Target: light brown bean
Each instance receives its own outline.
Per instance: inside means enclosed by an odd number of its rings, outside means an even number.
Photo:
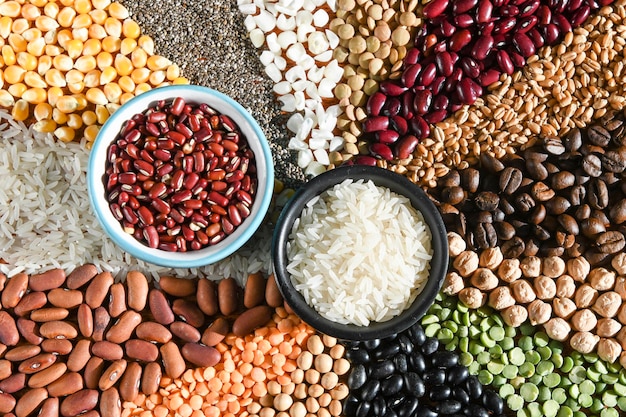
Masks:
[[[44,353],[28,359],[22,362],[18,367],[18,371],[30,375],[39,372],[50,367],[56,362],[57,358],[55,355],[48,353]]]
[[[267,284],[265,279],[261,273],[257,272],[258,273],[249,274],[245,285],[244,294],[244,306],[249,309],[257,306],[263,303],[265,299],[265,289]]]
[[[42,343],[43,339],[39,334],[39,329],[37,324],[33,321],[28,319],[22,318],[18,318],[16,325],[19,332],[18,339],[19,341],[19,334],[28,342],[32,344],[38,345]],[[0,330],[2,327],[1,323],[2,319],[0,318]],[[0,311],[0,316],[1,318],[2,313]],[[0,332],[1,335],[1,329]]]
[[[94,321],[92,337],[93,341],[104,341],[104,334],[111,320],[111,318],[107,310],[103,307],[99,307],[94,310]]]
[[[131,271],[126,275],[127,294],[128,306],[133,309],[140,312],[144,310],[146,305],[149,289],[148,281],[144,274],[137,271]]]
[[[250,334],[253,330],[266,324],[271,318],[273,313],[273,309],[267,306],[257,306],[242,313],[233,323],[232,330],[234,334],[240,337]]]
[[[98,385],[99,389],[102,391],[106,390],[114,386],[120,379],[124,373],[127,367],[127,361],[123,359],[119,359],[112,362],[110,366],[104,370],[99,380]]]
[[[119,319],[106,333],[105,337],[108,341],[119,344],[129,340],[136,327],[141,323],[142,319],[141,315],[137,312],[133,310],[128,310],[122,314]]]
[[[219,343],[225,338],[228,333],[230,329],[230,325],[228,321],[224,318],[220,317],[215,320],[204,332],[202,338],[202,343],[208,346],[215,346]]]
[[[41,405],[48,397],[48,391],[44,388],[34,388],[26,391],[23,395],[18,401],[15,407],[15,415],[18,417],[25,417],[29,415],[41,407]]]
[[[79,305],[77,312],[77,317],[78,327],[80,332],[82,336],[87,337],[91,337],[93,333],[94,327],[94,322],[93,313],[91,309],[88,305],[83,303],[84,304]]]
[[[184,359],[177,345],[173,342],[168,342],[160,347],[160,351],[164,368],[166,375],[172,378],[178,378],[182,375],[186,368]]]
[[[59,398],[52,397],[47,399],[42,403],[41,408],[37,416],[38,417],[58,417],[59,413]]]
[[[120,396],[117,388],[113,387],[108,389],[101,393],[100,400],[100,412],[103,416],[112,417],[121,417],[121,412],[122,412]]]
[[[221,355],[218,350],[213,347],[203,345],[196,343],[186,343],[182,349],[182,355],[189,362],[201,367],[210,367],[216,365],[221,359]]]
[[[121,397],[124,401],[134,402],[139,393],[139,389],[141,381],[142,373],[142,367],[136,362],[131,362],[128,366],[125,373],[120,382],[119,388],[119,392]]]
[[[74,348],[70,354],[67,360],[68,370],[75,372],[81,371],[85,366],[91,357],[91,341],[87,339],[80,339],[76,344]]]
[[[97,275],[90,283],[85,292],[85,302],[93,309],[100,307],[103,303],[111,286],[113,285],[114,281],[112,274],[106,271]]]
[[[69,312],[66,308],[53,307],[48,308],[43,308],[38,310],[32,311],[30,315],[30,319],[36,322],[45,322],[58,321],[63,320],[69,316]]]
[[[124,285],[121,283],[116,283],[111,286],[110,291],[109,303],[108,310],[110,315],[115,318],[118,317],[127,310],[126,301],[126,291]]]
[[[275,308],[279,307],[283,305],[283,298],[278,287],[277,283],[273,274],[268,277],[265,293],[266,303],[271,307]]]
[[[92,354],[105,360],[111,361],[121,359],[123,356],[123,351],[121,346],[115,343],[107,341],[101,341],[93,344],[92,349],[91,347]]]
[[[52,353],[56,355],[68,355],[72,350],[72,344],[70,340],[64,339],[46,339],[41,342],[41,347],[43,351],[48,353]]]
[[[69,372],[50,384],[47,388],[48,392],[51,397],[61,397],[70,395],[79,391],[84,388],[84,384],[82,376],[76,372]]]
[[[239,292],[240,290],[234,278],[225,278],[220,281],[218,285],[218,300],[221,313],[226,316],[233,314],[239,309]]]
[[[217,296],[217,291],[216,287],[215,282],[202,278],[198,280],[197,286],[196,301],[199,307],[206,315],[211,316],[216,315],[219,311],[219,306]]]
[[[159,323],[163,325],[169,325],[175,320],[175,316],[173,312],[169,303],[164,294],[161,290],[153,289],[149,293],[149,303],[150,311],[155,320]]]
[[[8,312],[4,311],[0,311],[0,343],[1,343],[7,346],[12,346],[16,345],[19,341],[19,336],[18,329],[16,323],[14,319]]]
[[[85,387],[89,389],[98,389],[99,380],[104,370],[105,364],[104,360],[101,358],[96,356],[92,356],[87,363],[83,374],[84,382]]]
[[[32,275],[29,280],[29,286],[32,291],[46,291],[58,288],[65,282],[66,277],[65,270],[58,268],[47,271],[43,273]]]
[[[48,321],[41,324],[39,331],[41,335],[45,338],[54,339],[58,339],[62,338],[67,339],[72,339],[76,338],[78,334],[78,330],[71,323],[64,321]]]
[[[28,275],[23,273],[19,273],[7,280],[4,290],[2,292],[0,299],[2,305],[5,309],[14,308],[26,293],[28,286]]]
[[[26,375],[22,373],[15,373],[7,378],[0,381],[0,392],[8,393],[11,394],[16,393],[26,387]]]
[[[170,276],[164,276],[159,279],[159,285],[162,290],[166,293],[173,296],[178,297],[184,297],[192,295],[196,292],[196,281],[191,279],[178,278]]]
[[[13,313],[18,316],[25,316],[34,310],[40,309],[47,304],[47,298],[44,292],[36,291],[35,292],[31,292],[25,295],[15,307]]]
[[[69,309],[73,308],[83,303],[83,292],[78,290],[72,290],[64,288],[56,288],[47,293],[48,301],[54,306]]]
[[[67,370],[67,364],[60,362],[54,364],[48,368],[42,371],[36,373],[31,376],[28,381],[28,386],[32,388],[38,388],[45,387],[57,380],[64,375]]]
[[[16,405],[16,401],[15,397],[8,393],[0,392],[0,414],[6,414],[11,413],[14,409]]]
[[[131,339],[126,342],[124,346],[124,350],[126,354],[129,358],[134,359],[141,361],[147,362],[151,362],[155,361],[158,357],[158,348],[154,344],[144,340],[136,339]]]
[[[186,300],[182,299],[176,299],[172,304],[172,311],[184,321],[194,327],[199,328],[203,326],[205,321],[205,316],[203,312],[198,308],[196,304]]]
[[[76,268],[67,276],[66,280],[66,284],[67,288],[75,290],[78,289],[92,280],[98,273],[97,268],[92,264],[85,264]]]
[[[73,417],[94,409],[98,403],[99,395],[98,391],[93,389],[84,389],[67,397],[62,401],[60,409],[62,417]]]
[[[180,321],[176,321],[170,325],[170,331],[176,336],[184,341],[189,342],[199,342],[201,337],[200,332],[193,326],[189,324]]]
[[[158,390],[162,375],[162,370],[160,365],[156,362],[148,363],[144,369],[141,382],[141,390],[143,394],[148,395],[155,394]]]
[[[19,346],[7,351],[4,356],[4,359],[14,362],[18,361],[19,362],[33,357],[37,355],[41,352],[41,347],[36,345],[28,344]]]
[[[12,363],[9,361],[4,359],[0,359],[0,380],[3,380],[9,377],[12,373]]]
[[[158,343],[164,344],[170,341],[172,337],[171,332],[164,326],[158,323],[154,322],[143,322],[137,326],[136,330],[136,334],[138,338],[149,342]]]

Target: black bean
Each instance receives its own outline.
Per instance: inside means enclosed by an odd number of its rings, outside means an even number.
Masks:
[[[404,385],[404,391],[413,395],[417,397],[421,397],[425,395],[426,389],[423,379],[415,372],[408,372],[403,375]]]
[[[381,391],[386,397],[391,396],[396,394],[401,391],[404,386],[404,380],[401,374],[396,374],[390,376],[381,382]]]
[[[385,414],[384,413],[383,417],[397,417],[397,413],[392,409],[388,407]]]
[[[385,401],[384,398],[379,397],[372,401],[370,414],[374,415],[375,416],[380,416],[386,413],[387,409],[387,406]]]
[[[445,370],[441,369],[428,369],[424,374],[423,378],[425,383],[431,385],[443,385],[446,379],[446,375]]]
[[[468,404],[465,408],[464,406],[463,413],[468,417],[489,417],[489,413],[485,408],[480,405],[476,404]]]
[[[414,351],[409,357],[409,364],[411,369],[419,373],[423,373],[425,371],[426,367],[426,363],[424,358],[422,354],[417,351]]]
[[[343,406],[343,411],[346,417],[352,417],[356,415],[357,409],[361,402],[357,397],[352,394],[350,394],[345,400]]]
[[[472,375],[467,378],[465,385],[467,391],[471,399],[477,399],[483,394],[482,386],[477,377]]]
[[[381,340],[379,339],[375,339],[371,340],[368,340],[363,342],[363,346],[368,350],[372,350],[375,349],[381,345]]]
[[[437,386],[432,388],[429,393],[429,399],[433,401],[440,401],[449,399],[451,395],[451,388],[448,386],[444,385],[442,386]]]
[[[415,346],[421,346],[425,343],[426,339],[426,336],[423,329],[421,325],[415,325],[409,329],[409,334]]]
[[[355,390],[360,388],[366,383],[367,379],[367,374],[365,366],[362,364],[352,365],[352,370],[348,378],[347,384],[350,389]]]
[[[371,404],[366,401],[362,401],[358,406],[355,415],[357,417],[366,417],[369,415],[371,408]]]
[[[392,357],[400,352],[400,345],[394,342],[388,344],[382,345],[373,351],[372,355],[374,359],[382,359]]]
[[[353,364],[359,364],[366,363],[370,362],[370,356],[368,351],[362,348],[356,348],[346,350],[345,357]]]
[[[487,409],[489,411],[496,414],[501,414],[504,410],[504,404],[502,398],[498,396],[496,392],[490,389],[485,389],[482,395],[482,403]]]
[[[409,397],[401,404],[399,406],[397,411],[398,417],[408,417],[413,416],[419,406],[419,402],[418,398],[414,397]]]
[[[391,408],[396,409],[401,404],[402,404],[406,397],[404,394],[397,394],[387,399],[387,404],[388,408]]]
[[[462,405],[459,401],[453,400],[445,400],[436,405],[436,409],[440,414],[448,415],[456,413],[461,411]]]
[[[359,393],[360,398],[365,401],[369,402],[373,400],[379,392],[381,384],[379,380],[374,379],[370,380],[363,385]]]
[[[455,386],[460,384],[464,382],[469,376],[469,372],[467,368],[461,365],[455,365],[448,370],[447,375],[447,382]]]
[[[402,374],[408,371],[408,360],[406,355],[404,354],[397,354],[393,359],[394,365],[396,369],[397,372]]]
[[[457,400],[461,402],[463,404],[467,404],[471,401],[470,400],[469,396],[466,390],[465,390],[461,387],[457,386],[452,389],[452,397]]]
[[[407,354],[411,353],[413,350],[413,344],[407,334],[403,334],[398,337],[398,343],[402,351],[403,352]]]
[[[430,355],[437,351],[439,347],[439,340],[435,338],[428,338],[421,347],[421,349],[422,353],[426,355]]]
[[[384,361],[375,363],[370,366],[370,370],[369,377],[376,379],[383,379],[389,376],[394,373],[395,367],[392,361],[388,359]]]
[[[416,411],[415,417],[439,417],[438,413],[434,411],[427,407],[422,407]]]
[[[459,359],[457,354],[453,352],[445,351],[440,351],[433,354],[431,358],[431,363],[433,367],[439,367],[448,368],[453,366],[457,364]]]

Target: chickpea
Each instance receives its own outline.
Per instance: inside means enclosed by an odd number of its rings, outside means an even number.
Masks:
[[[525,277],[532,278],[538,277],[541,272],[541,259],[536,256],[528,256],[521,261],[520,266],[522,273]]]
[[[557,279],[556,284],[556,296],[560,297],[569,298],[573,297],[576,289],[576,286],[572,277],[568,275],[562,275]]]
[[[453,262],[453,266],[458,272],[462,277],[467,277],[471,275],[478,267],[479,261],[478,256],[475,252],[471,251],[463,251],[455,258]]]
[[[449,295],[453,295],[457,294],[465,287],[463,279],[458,273],[454,272],[449,272],[445,277],[442,290],[445,294]]]
[[[622,328],[617,334],[615,337],[616,339],[620,344],[623,349],[626,349],[626,327],[622,327]]]
[[[580,256],[578,257],[567,261],[567,271],[570,276],[576,281],[581,282],[585,281],[590,271],[590,264],[584,257]]]
[[[515,300],[511,294],[510,287],[496,287],[489,295],[489,306],[497,310],[502,310],[511,306],[515,304]]]
[[[472,274],[471,278],[470,283],[477,288],[484,291],[490,291],[498,286],[498,279],[492,271],[486,268],[479,268]]]
[[[572,317],[570,321],[573,329],[579,331],[591,331],[596,325],[598,321],[595,314],[591,310],[587,309],[583,309],[576,312]]]
[[[578,308],[583,308],[590,307],[596,300],[598,296],[598,291],[593,288],[588,284],[584,284],[575,291],[574,297],[575,303]]]
[[[522,279],[511,283],[511,289],[514,297],[517,302],[521,303],[526,304],[536,299],[536,295],[532,287],[528,281]]]
[[[458,295],[460,300],[463,304],[469,308],[477,308],[482,307],[485,303],[487,298],[485,294],[480,291],[479,289],[471,287],[467,287],[460,291]]]
[[[612,289],[615,283],[615,273],[606,269],[607,268],[598,267],[591,270],[588,276],[589,281],[591,286],[595,289],[599,291],[606,291]]]
[[[557,316],[565,319],[569,319],[573,315],[576,310],[576,305],[572,300],[565,298],[555,298],[553,301],[553,310]]]
[[[458,256],[461,252],[465,251],[467,247],[465,240],[458,234],[454,232],[448,232],[447,237],[448,240],[449,254],[450,257],[454,257]]]
[[[544,276],[545,275],[552,278],[556,278],[562,275],[565,271],[565,263],[561,257],[555,256],[550,256],[543,259],[543,267],[542,271]]]
[[[544,328],[549,337],[555,340],[560,341],[565,341],[567,338],[571,330],[571,328],[567,321],[558,317],[554,317],[544,324]]]
[[[518,327],[525,322],[528,317],[528,313],[527,309],[523,306],[518,305],[514,305],[509,307],[502,311],[502,318],[506,324],[512,327]]]
[[[616,279],[614,287],[614,291],[618,293],[622,299],[622,300],[626,300],[626,277],[622,276],[620,276],[616,278]]]
[[[621,252],[614,256],[611,262],[612,266],[619,275],[626,275],[626,254],[625,252]]]
[[[499,247],[489,248],[481,252],[479,259],[479,266],[487,268],[491,270],[495,270],[502,263],[503,259],[503,255]]]
[[[598,343],[600,338],[596,335],[589,332],[578,332],[571,336],[570,342],[570,346],[575,350],[581,353],[591,353],[595,347]]]
[[[622,352],[622,348],[618,342],[613,339],[601,338],[597,346],[597,350],[598,356],[602,359],[611,363],[614,363],[620,356]]]
[[[557,292],[557,286],[552,278],[542,275],[535,279],[533,284],[536,296],[540,299],[545,300],[549,300],[555,297]]]
[[[550,318],[552,314],[552,308],[550,304],[538,299],[531,302],[528,306],[528,315],[530,323],[534,326],[540,324],[547,322]]]
[[[626,325],[626,303],[619,308],[617,318],[622,325]]]
[[[601,318],[597,323],[596,333],[601,337],[613,337],[621,330],[622,326],[617,320],[610,318]]]
[[[504,281],[510,283],[518,279],[522,276],[522,272],[520,267],[520,263],[518,259],[504,259],[498,268],[497,273],[499,278]]]
[[[611,291],[603,293],[599,296],[593,306],[593,310],[601,316],[604,317],[614,317],[617,313],[621,305],[621,297],[615,292]]]

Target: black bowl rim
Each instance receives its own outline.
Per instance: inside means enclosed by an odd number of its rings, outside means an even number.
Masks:
[[[384,338],[405,330],[415,324],[429,309],[442,286],[448,266],[448,248],[447,233],[442,217],[434,204],[420,187],[403,176],[383,168],[359,165],[339,167],[321,174],[315,177],[298,189],[283,209],[276,224],[272,241],[272,257],[274,274],[280,291],[287,303],[301,319],[322,333],[345,340],[366,340]],[[421,212],[431,231],[433,254],[430,267],[430,274],[422,291],[411,305],[401,314],[385,322],[373,322],[368,326],[360,326],[336,323],[319,315],[315,309],[307,304],[303,297],[294,287],[286,268],[288,262],[286,247],[293,224],[300,215],[306,203],[319,194],[336,184],[347,179],[360,180],[372,180],[376,185],[385,187],[410,199],[412,205]]]

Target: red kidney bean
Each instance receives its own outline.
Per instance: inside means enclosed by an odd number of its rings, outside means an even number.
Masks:
[[[399,133],[393,130],[388,130],[386,131],[378,132],[376,133],[376,137],[377,141],[386,144],[391,144],[395,142],[399,137]]]
[[[379,87],[381,92],[389,96],[400,96],[403,92],[407,90],[407,87],[401,85],[397,82],[392,80],[387,80],[380,83]]]
[[[486,35],[478,38],[473,47],[471,53],[472,57],[478,60],[484,60],[490,53],[494,45],[494,38],[488,35]]]
[[[513,44],[517,49],[523,57],[527,58],[535,53],[535,47],[533,43],[529,37],[525,33],[517,32],[513,37]]]
[[[425,18],[430,19],[436,18],[444,12],[448,5],[448,0],[433,0],[424,7],[422,12]]]
[[[514,70],[514,65],[509,55],[506,51],[502,50],[498,51],[496,56],[498,65],[502,71],[510,75],[513,74]]]
[[[425,90],[420,90],[416,91],[415,96],[413,103],[413,108],[416,114],[422,115],[426,114],[429,110],[431,106],[432,102],[432,92],[427,89]]]
[[[591,12],[591,10],[589,6],[583,6],[579,8],[581,9],[576,10],[574,14],[572,15],[571,20],[571,24],[574,26],[578,26],[582,24],[586,21],[589,16]]]
[[[367,118],[363,124],[363,129],[365,133],[380,131],[386,130],[389,125],[389,117],[385,116],[376,116],[378,117]]]
[[[385,160],[389,161],[393,160],[393,153],[388,145],[381,143],[374,143],[370,145],[370,152],[375,156]]]
[[[446,77],[451,75],[454,69],[453,65],[453,60],[451,55],[448,51],[444,51],[436,54],[435,60],[436,66],[438,71]],[[418,65],[420,64],[415,64]]]
[[[390,128],[394,129],[396,131],[401,135],[403,135],[407,133],[408,129],[408,124],[405,118],[401,116],[397,115],[390,118]]]
[[[426,65],[420,73],[417,79],[417,84],[424,86],[429,86],[433,81],[437,73],[437,68],[435,63],[431,63]]]
[[[481,24],[489,22],[492,16],[493,9],[493,5],[490,0],[481,0],[478,4],[477,12],[476,13],[476,17],[477,23],[481,23]]]
[[[452,9],[452,13],[455,15],[459,15],[467,12],[474,8],[477,4],[479,0],[456,0],[453,2]]]
[[[416,116],[415,118],[411,119],[409,124],[410,126],[410,132],[414,134],[417,137],[421,139],[428,137],[430,134],[430,128],[427,122],[420,116]]]
[[[464,47],[472,40],[472,36],[470,31],[466,29],[458,31],[452,36],[449,42],[449,50],[456,52],[460,51]]]
[[[414,64],[409,66],[404,70],[401,78],[402,82],[407,88],[411,88],[414,86],[418,76],[420,73],[422,68],[420,64]],[[382,93],[378,92],[373,95],[380,94],[382,97],[383,103],[386,98]],[[374,115],[374,113],[368,111],[368,113]],[[380,100],[380,98],[377,99]]]
[[[501,72],[495,69],[491,69],[487,71],[482,73],[481,74],[478,78],[479,83],[482,87],[486,87],[497,81],[499,79]]]

